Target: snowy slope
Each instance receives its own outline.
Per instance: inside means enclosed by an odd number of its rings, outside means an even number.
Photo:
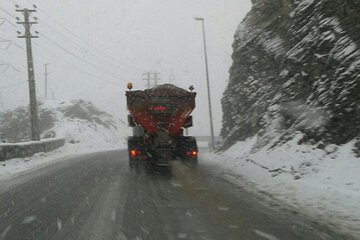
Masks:
[[[130,132],[126,124],[121,119],[116,119],[111,115],[96,108],[91,102],[80,100],[76,100],[69,102],[47,101],[49,102],[39,104],[39,113],[41,133],[41,138],[66,138],[66,148],[74,150],[78,150],[82,151],[87,149],[91,150],[98,149],[121,148],[125,147],[126,137]],[[30,137],[29,130],[30,128],[29,123],[28,110],[24,106],[11,111],[7,112],[0,115],[0,130],[5,136],[9,142],[17,142],[28,141]]]
[[[203,158],[211,159],[224,177],[239,184],[247,183],[250,188],[274,199],[277,204],[285,202],[301,213],[306,213],[323,222],[329,223],[357,237],[360,236],[360,81],[360,26],[359,1],[345,0],[252,0],[253,7],[236,31],[233,46],[233,64],[230,70],[229,82],[222,99],[223,113],[223,126],[217,150],[223,151]]]
[[[0,181],[4,181],[18,175],[35,170],[60,161],[65,161],[78,154],[83,154],[116,149],[126,148],[126,138],[130,133],[129,127],[120,119],[116,119],[109,114],[99,110],[90,102],[79,100],[69,102],[47,101],[49,102],[39,104],[39,110],[41,134],[41,138],[65,138],[66,142],[64,147],[48,153],[38,153],[31,157],[8,160],[0,163]],[[30,129],[28,115],[28,110],[24,107],[19,108],[0,114],[0,132],[4,133],[9,142],[26,142],[30,137],[28,130]]]
[[[202,158],[216,165],[215,169],[222,169],[220,173],[226,180],[245,186],[250,190],[261,194],[270,201],[274,201],[278,205],[284,203],[291,206],[294,211],[307,214],[319,221],[331,225],[335,228],[358,237],[360,236],[360,162],[353,150],[354,141],[340,146],[330,145],[322,150],[311,145],[303,144],[299,145],[298,140],[302,138],[302,133],[298,133],[294,138],[281,146],[276,148],[271,148],[271,144],[265,146],[258,150],[257,141],[257,136],[238,142],[226,151],[218,154],[208,153]]]

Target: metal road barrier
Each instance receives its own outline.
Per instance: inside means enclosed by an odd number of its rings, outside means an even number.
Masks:
[[[34,155],[35,153],[44,152],[49,152],[57,149],[65,145],[65,139],[48,139],[46,140],[37,141],[18,143],[8,143],[0,144],[0,161],[3,161],[14,158],[19,158],[30,157]]]

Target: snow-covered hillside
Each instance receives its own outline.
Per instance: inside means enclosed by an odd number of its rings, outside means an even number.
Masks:
[[[122,120],[116,119],[111,115],[96,108],[91,102],[80,100],[76,100],[69,102],[65,102],[51,101],[39,104],[39,113],[41,133],[41,138],[66,138],[66,147],[69,151],[74,150],[78,150],[82,151],[87,149],[91,150],[98,149],[121,148],[125,147],[126,137],[131,131]],[[8,142],[17,142],[28,141],[30,137],[29,131],[30,131],[28,110],[24,106],[17,109],[0,114],[0,132],[4,134]]]
[[[218,154],[209,153],[202,157],[209,163],[215,164],[214,169],[221,169],[219,174],[228,181],[246,188],[259,194],[269,201],[274,201],[278,206],[290,207],[293,211],[308,215],[321,223],[333,225],[334,229],[338,229],[358,237],[360,233],[360,210],[359,206],[360,198],[360,162],[353,150],[353,141],[342,146],[330,145],[323,149],[320,149],[308,144],[297,144],[303,136],[299,131],[294,138],[281,146],[272,149],[270,144],[259,149],[257,136],[238,142],[226,151]]]
[[[257,135],[259,140],[266,144],[274,137],[279,137],[277,143],[281,144],[292,139],[297,131],[304,133],[300,142],[315,144],[322,142],[321,146],[332,144],[345,144],[359,137],[360,133],[360,45],[359,38],[360,34],[359,15],[360,2],[348,0],[343,1],[333,0],[253,0],[253,7],[239,27],[235,35],[233,59],[228,86],[222,98],[223,110],[222,149],[226,149],[239,140],[244,140],[249,137]]]
[[[38,153],[31,157],[12,159],[1,162],[0,167],[0,181],[5,180],[26,172],[30,172],[54,163],[70,159],[77,154],[83,154],[116,149],[123,149],[127,147],[126,138],[130,133],[130,129],[121,119],[116,119],[108,113],[101,111],[90,102],[81,100],[75,100],[70,102],[48,101],[49,102],[39,104],[39,111],[41,134],[41,138],[65,138],[66,142],[64,147],[47,153]],[[28,141],[30,137],[29,115],[26,107],[19,107],[19,108],[0,114],[0,132],[3,133],[8,142],[21,142]]]
[[[335,229],[341,229],[356,236],[360,236],[360,174],[360,27],[359,1],[345,0],[252,0],[253,7],[235,33],[233,60],[229,82],[222,99],[223,113],[223,126],[218,147],[221,152],[208,156],[222,171],[221,175],[240,184],[247,182],[251,189],[275,200],[277,204],[288,203],[293,207],[294,211],[311,215],[314,219],[329,224],[333,224]]]

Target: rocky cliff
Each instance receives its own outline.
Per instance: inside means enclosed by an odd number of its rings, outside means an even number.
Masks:
[[[321,147],[327,144],[343,144],[360,136],[360,11],[360,2],[356,0],[253,0],[253,7],[246,17],[239,26],[235,36],[233,47],[233,64],[230,70],[230,80],[222,98],[223,114],[223,127],[221,133],[222,139],[221,148],[226,149],[236,141],[243,140],[254,135],[258,135],[260,147],[269,144],[273,146],[287,141],[300,132],[303,136],[300,142],[307,142]]]

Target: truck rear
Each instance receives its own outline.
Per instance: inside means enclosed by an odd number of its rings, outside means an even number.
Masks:
[[[138,164],[144,163],[149,168],[157,170],[171,170],[171,160],[178,159],[189,162],[193,166],[197,165],[198,157],[198,149],[195,137],[184,136],[184,129],[188,128],[192,126],[192,118],[191,114],[195,107],[196,92],[188,91],[170,84],[165,84],[154,87],[150,89],[133,91],[131,85],[128,86],[129,91],[126,91],[127,103],[127,107],[129,112],[128,119],[129,124],[133,129],[133,135],[128,138],[129,163],[131,168]]]

